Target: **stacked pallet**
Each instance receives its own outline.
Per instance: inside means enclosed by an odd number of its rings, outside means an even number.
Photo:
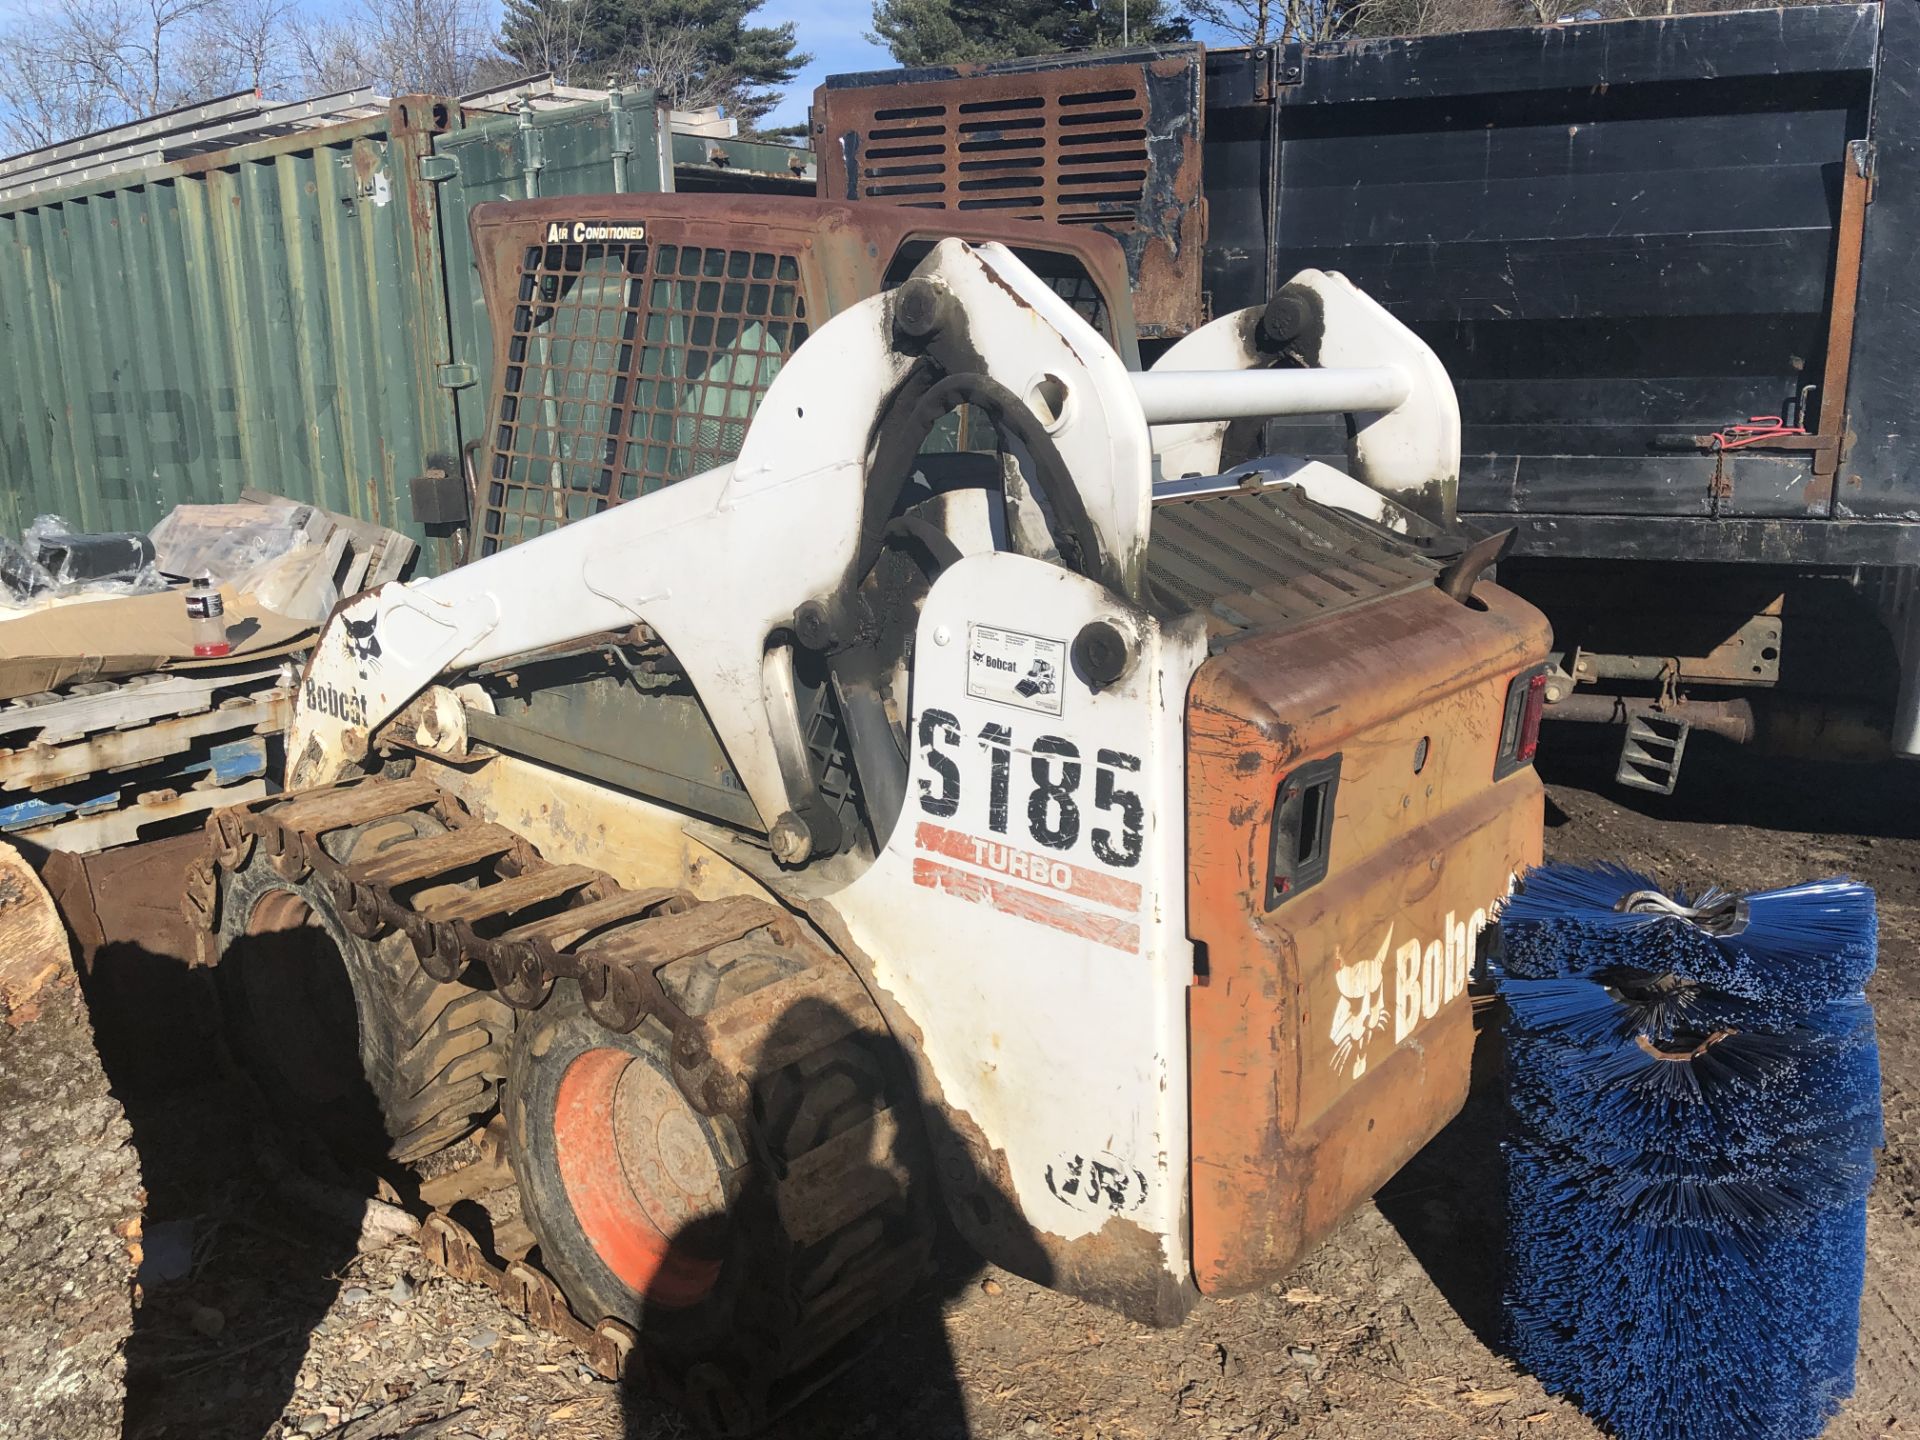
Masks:
[[[174,593],[88,600],[58,612],[11,622],[14,653],[0,675],[0,832],[46,849],[87,854],[190,829],[208,809],[260,798],[275,789],[280,773],[280,738],[291,718],[293,690],[304,644],[339,598],[400,578],[418,551],[412,539],[384,527],[258,491],[246,491],[237,505],[179,507],[153,534],[163,572],[211,574],[227,588],[233,653],[218,661],[194,660],[181,597]],[[25,635],[45,636],[57,620],[60,636],[42,662]]]

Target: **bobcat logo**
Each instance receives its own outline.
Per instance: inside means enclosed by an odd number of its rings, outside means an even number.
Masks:
[[[378,661],[382,654],[382,648],[375,630],[375,620],[358,621],[349,618],[344,621],[346,649],[353,660],[363,667],[370,665]],[[366,678],[364,667],[361,672],[361,678]]]
[[[1338,966],[1335,977],[1340,997],[1333,1016],[1330,1037],[1334,1048],[1332,1063],[1336,1071],[1351,1066],[1351,1078],[1358,1081],[1367,1069],[1367,1049],[1375,1032],[1385,1029],[1392,1017],[1384,997],[1385,967],[1391,946],[1392,925],[1374,957]]]

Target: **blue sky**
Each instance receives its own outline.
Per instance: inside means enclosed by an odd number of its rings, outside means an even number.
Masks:
[[[768,0],[754,18],[757,23],[794,22],[799,47],[812,53],[814,59],[787,91],[782,105],[770,116],[770,125],[804,124],[813,91],[827,74],[890,67],[895,64],[884,48],[870,43],[864,37],[871,25],[871,0]]]
[[[813,55],[813,61],[786,92],[782,105],[769,116],[769,125],[805,124],[813,91],[828,74],[893,67],[895,63],[885,49],[864,39],[871,26],[872,0],[767,0],[754,18],[754,23],[794,22],[798,46]],[[1196,25],[1196,37],[1215,44],[1219,37]]]
[[[895,64],[885,49],[864,38],[871,27],[872,0],[766,0],[753,22],[765,24],[794,22],[798,46],[814,58],[786,91],[782,104],[768,117],[770,126],[805,124],[814,88],[829,74],[891,67]],[[351,0],[307,0],[307,9],[318,14],[334,14],[346,9]],[[20,8],[31,9],[35,0],[0,0],[0,16]]]

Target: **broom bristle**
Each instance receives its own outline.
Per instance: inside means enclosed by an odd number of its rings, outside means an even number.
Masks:
[[[1678,915],[1620,910],[1627,897],[1658,889],[1648,877],[1619,865],[1546,867],[1530,873],[1522,887],[1503,904],[1499,913],[1504,972],[1518,979],[1590,978],[1606,970],[1633,969],[1666,976],[1785,1013],[1798,1013],[1860,990],[1876,966],[1877,922],[1872,890],[1839,877],[1744,896],[1745,920],[1725,934]]]
[[[1536,869],[1504,906],[1496,978],[1506,1004],[1510,1111],[1508,1333],[1516,1357],[1627,1440],[1809,1440],[1851,1388],[1864,1258],[1865,1199],[1882,1139],[1878,1057],[1871,1010],[1860,990],[1874,965],[1875,923],[1871,890],[1838,879],[1746,896],[1711,920],[1615,908],[1653,882],[1620,865]]]

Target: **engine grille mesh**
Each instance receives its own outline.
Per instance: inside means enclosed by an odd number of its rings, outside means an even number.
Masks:
[[[1431,586],[1441,568],[1402,538],[1338,510],[1316,505],[1293,486],[1274,486],[1258,492],[1228,494],[1154,507],[1147,559],[1148,582],[1161,597],[1204,614],[1214,650],[1247,632],[1289,628],[1320,616],[1389,595]]]

